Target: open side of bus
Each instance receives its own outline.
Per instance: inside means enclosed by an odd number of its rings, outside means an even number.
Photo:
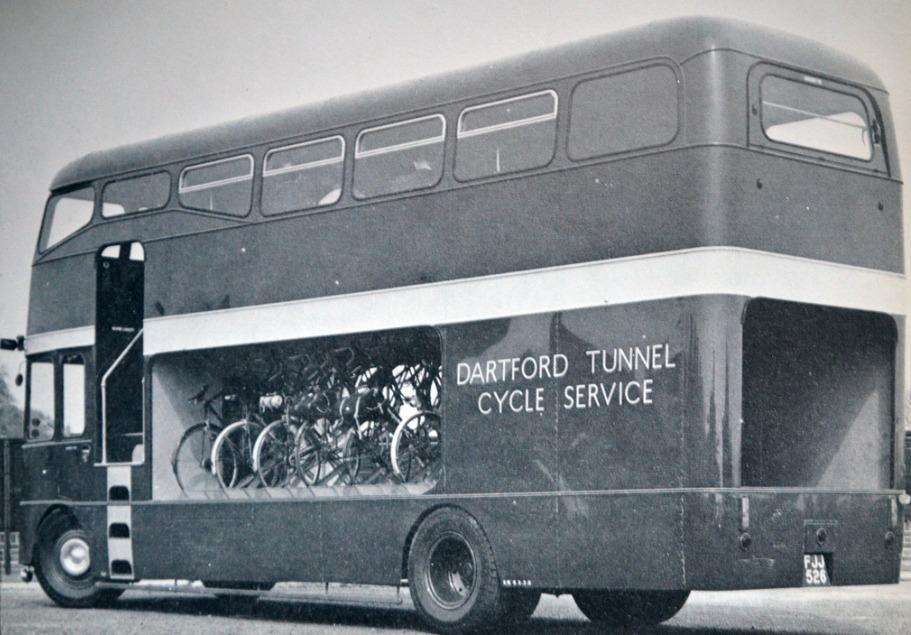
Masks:
[[[245,128],[202,133],[91,157],[65,169],[54,184],[33,270],[29,332],[22,554],[56,602],[77,607],[109,600],[140,579],[188,579],[249,598],[283,580],[409,585],[418,610],[435,626],[451,631],[530,614],[541,592],[571,592],[586,616],[607,622],[662,621],[678,611],[690,590],[896,582],[901,548],[901,352],[905,346],[900,188],[886,94],[868,70],[799,41],[722,22],[697,19],[516,62],[480,78],[470,100],[459,81],[442,81],[416,96],[393,93],[369,108],[353,99],[328,116],[307,109]],[[262,453],[270,429],[276,456]],[[422,467],[416,473],[402,467],[406,456]]]

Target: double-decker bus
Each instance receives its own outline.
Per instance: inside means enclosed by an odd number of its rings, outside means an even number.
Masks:
[[[897,582],[902,540],[902,352],[905,345],[901,186],[887,92],[872,70],[844,55],[806,40],[736,22],[693,18],[658,23],[384,90],[87,155],[66,166],[52,182],[32,269],[28,329],[21,555],[51,599],[66,607],[110,601],[142,579],[200,580],[215,593],[251,598],[280,582],[309,581],[408,586],[414,605],[431,626],[448,633],[530,616],[542,593],[570,593],[589,619],[617,623],[660,622],[676,614],[691,591]]]

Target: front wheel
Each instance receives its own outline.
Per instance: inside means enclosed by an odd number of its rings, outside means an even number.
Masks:
[[[478,522],[466,513],[456,509],[444,508],[431,513],[422,523],[415,534],[408,556],[408,577],[411,597],[421,617],[434,628],[445,633],[462,633],[494,625],[502,614],[502,593],[492,550]]]
[[[100,589],[95,586],[97,579],[97,566],[88,533],[79,527],[75,521],[65,514],[55,513],[43,522],[40,531],[35,570],[36,577],[44,592],[57,604],[66,608],[85,608],[110,603],[122,594],[123,589]]]
[[[572,594],[578,607],[590,620],[614,625],[655,625],[672,618],[684,605],[689,595],[689,591],[615,591],[588,590],[577,591]]]

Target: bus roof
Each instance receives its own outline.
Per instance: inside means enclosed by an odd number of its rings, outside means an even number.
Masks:
[[[664,56],[681,63],[694,56],[714,50],[730,50],[882,90],[882,82],[870,68],[845,54],[807,39],[739,21],[717,18],[689,17],[650,23],[639,27],[533,52],[477,67],[410,81],[377,91],[357,93],[266,115],[242,119],[206,128],[90,153],[70,163],[58,172],[51,185],[52,191],[101,178],[217,154],[375,119],[378,114],[385,118],[467,98],[489,94],[625,63]]]

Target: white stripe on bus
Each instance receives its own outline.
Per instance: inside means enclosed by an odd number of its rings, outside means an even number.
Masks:
[[[39,333],[27,336],[25,340],[25,354],[30,355],[50,351],[72,348],[93,346],[95,342],[95,325],[89,325],[81,327]]]
[[[904,315],[905,279],[904,275],[740,248],[708,247],[443,282],[300,300],[146,319],[143,352],[148,356],[160,353],[352,333],[422,325],[440,325],[678,297],[717,294],[763,297]]]
[[[438,325],[686,296],[722,294],[762,297],[905,315],[906,278],[902,274],[741,248],[706,247],[570,265],[316,298],[151,318],[144,320],[144,355],[161,353],[425,325]],[[94,344],[94,325],[31,335],[26,338],[26,354]]]

